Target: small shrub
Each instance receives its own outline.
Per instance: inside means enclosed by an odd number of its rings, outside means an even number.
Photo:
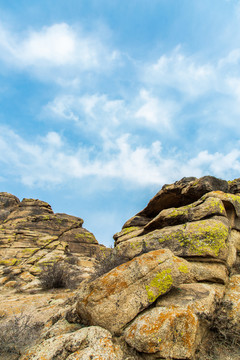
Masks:
[[[79,261],[78,257],[71,254],[69,255],[68,256],[65,261],[69,264],[72,265],[78,265],[78,261]]]
[[[102,253],[97,255],[96,259],[98,262],[96,266],[95,265],[95,270],[93,274],[91,275],[90,279],[91,281],[96,279],[97,278],[110,271],[114,268],[130,260],[127,256],[122,255],[118,254],[118,252],[115,248],[114,250],[107,254]]]
[[[232,268],[232,273],[235,274],[240,274],[240,262],[238,261],[236,262],[235,263]]]
[[[75,288],[77,284],[79,281],[77,272],[69,267],[69,264],[63,261],[59,261],[52,264],[47,264],[42,266],[42,270],[39,276],[39,279],[41,283],[41,285],[44,290],[56,288]]]
[[[23,349],[27,346],[31,345],[39,336],[43,324],[39,322],[31,323],[31,315],[21,314],[19,315],[13,315],[8,321],[0,322],[0,354],[5,354],[9,353],[21,355],[21,349]]]
[[[3,275],[7,275],[11,273],[12,271],[12,269],[8,267],[4,267],[3,271]]]
[[[198,314],[199,318],[207,322],[210,332],[207,338],[207,343],[205,346],[201,346],[197,358],[199,360],[206,360],[216,359],[216,354],[220,347],[220,349],[225,351],[229,351],[233,353],[237,351],[238,353],[240,346],[240,340],[239,325],[235,323],[230,319],[228,315],[228,311],[231,310],[233,305],[231,301],[216,300],[215,305],[215,309],[212,315]]]

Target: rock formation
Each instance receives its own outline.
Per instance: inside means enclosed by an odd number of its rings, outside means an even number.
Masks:
[[[4,193],[0,194],[0,220],[1,224],[0,263],[2,270],[1,284],[3,293],[15,288],[14,282],[19,283],[23,294],[7,293],[5,311],[2,315],[2,322],[7,320],[11,306],[17,311],[16,298],[21,309],[28,303],[36,323],[40,319],[44,324],[35,342],[23,348],[15,359],[28,360],[131,360],[180,359],[187,360],[226,359],[229,354],[224,354],[220,343],[217,347],[221,350],[218,355],[201,355],[201,348],[211,337],[211,328],[217,325],[226,327],[224,336],[238,336],[240,312],[240,178],[230,182],[207,176],[202,178],[185,178],[173,184],[164,186],[148,204],[145,208],[125,223],[121,231],[114,235],[115,245],[114,250],[109,250],[98,244],[92,233],[82,228],[82,219],[62,214],[54,214],[48,204],[37,200],[19,200],[12,195]],[[38,291],[34,294],[29,294],[29,289],[33,289],[42,264],[75,256],[80,273],[78,289],[74,290]],[[95,279],[89,278],[88,274],[94,271],[100,253],[108,260],[108,254],[124,259],[123,263]],[[229,359],[239,360],[239,354],[231,353]],[[14,275],[13,279],[7,278],[6,267]]]
[[[59,213],[54,214],[49,204],[40,200],[28,199],[24,199],[20,202],[18,198],[8,193],[0,193],[0,284],[5,287],[16,287],[24,289],[36,288],[37,283],[36,278],[44,264],[53,263],[60,260],[65,260],[69,262],[69,267],[75,261],[75,267],[77,267],[81,276],[85,278],[90,271],[91,274],[94,264],[94,257],[106,247],[99,245],[93,234],[82,227],[83,221],[81,218]]]

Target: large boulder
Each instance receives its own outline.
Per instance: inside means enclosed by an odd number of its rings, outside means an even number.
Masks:
[[[156,354],[158,358],[191,359],[194,354],[199,341],[199,322],[197,317],[192,310],[183,308],[173,308],[157,307],[147,311],[143,314],[138,316],[125,331],[125,339],[128,344],[141,352],[152,354]]]
[[[215,308],[215,301],[216,297],[223,297],[224,286],[217,286],[206,284],[194,284],[184,284],[172,289],[168,294],[157,299],[156,307],[141,314],[128,326],[124,332],[124,337],[127,343],[138,351],[150,354],[154,354],[159,358],[192,359],[206,329],[205,325],[199,321],[199,315],[211,316]]]
[[[85,284],[81,288],[78,296],[77,311],[83,322],[90,325],[98,325],[103,327],[115,334],[120,334],[125,326],[140,312],[155,302],[158,297],[165,294],[174,286],[187,282],[191,282],[193,278],[190,271],[188,261],[178,258],[169,250],[164,250],[158,250],[144,254],[139,257],[119,266],[97,279],[90,283]]]
[[[0,195],[0,220],[1,222],[5,220],[8,216],[18,205],[20,201],[17,197],[11,194],[5,192],[1,192]]]

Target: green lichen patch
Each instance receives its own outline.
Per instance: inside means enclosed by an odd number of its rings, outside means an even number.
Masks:
[[[94,235],[88,232],[84,232],[86,233],[79,233],[75,234],[74,238],[80,241],[85,242],[96,243],[96,239],[95,239]]]
[[[36,238],[36,240],[35,240],[37,245],[43,247],[41,246],[45,246],[58,239],[58,237],[54,236],[43,236],[45,237]]]
[[[25,248],[27,249],[23,249],[21,252],[21,253],[23,256],[24,257],[32,256],[33,254],[39,250],[39,248]]]
[[[136,230],[138,230],[141,228],[137,226],[130,226],[132,227],[127,227],[123,229],[119,232],[114,235],[114,237],[118,238],[122,236],[126,235]]]
[[[8,266],[12,266],[17,265],[22,261],[20,259],[12,258],[8,259],[4,259],[0,260],[0,265]]]
[[[228,237],[229,231],[228,227],[222,223],[218,221],[212,221],[210,225],[204,222],[206,221],[199,221],[201,222],[192,223],[188,224],[187,230],[183,233],[182,237],[177,238],[177,239],[181,246],[185,247],[189,252],[198,255],[202,255],[206,253],[214,255],[218,257],[221,249],[226,248],[226,242]]]
[[[173,281],[171,274],[171,269],[166,269],[159,273],[151,280],[150,284],[146,286],[146,288],[148,299],[150,303],[154,302],[159,296],[165,293],[171,288]]]
[[[221,199],[223,202],[225,201],[229,202],[234,206],[238,216],[240,212],[240,196],[235,194],[225,193],[221,191],[213,191],[211,192],[206,194],[201,198],[204,199],[205,199],[209,197],[213,197]]]

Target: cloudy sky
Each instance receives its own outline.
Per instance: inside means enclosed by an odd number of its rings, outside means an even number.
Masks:
[[[85,227],[94,233],[99,242],[111,246],[113,233],[119,231],[126,220],[144,207],[152,196],[166,183],[171,183],[185,176],[201,176],[209,174],[229,180],[240,176],[240,0],[47,0],[0,0],[0,190],[12,193],[21,198],[37,198],[49,202],[55,212],[64,212],[81,217],[85,220]]]

